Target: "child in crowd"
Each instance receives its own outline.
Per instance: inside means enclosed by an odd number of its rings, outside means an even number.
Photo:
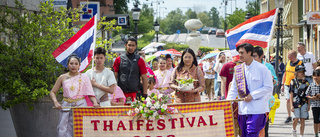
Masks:
[[[293,133],[293,137],[296,137],[297,135],[296,131],[297,132],[296,128],[298,123],[299,118],[300,120],[300,137],[303,137],[305,125],[305,120],[307,117],[307,113],[310,109],[310,102],[306,96],[306,90],[308,89],[309,83],[305,78],[305,67],[301,65],[297,65],[295,68],[295,78],[291,80],[290,86],[289,89],[290,94],[291,110],[294,114],[293,128],[292,135]]]
[[[112,94],[108,94],[111,95],[110,97],[111,103],[110,101],[111,105],[112,106],[123,106],[125,102],[126,99],[124,94],[120,87],[119,86],[115,86],[114,93]]]
[[[154,87],[156,83],[156,81],[154,77],[153,76],[152,74],[148,79],[148,89],[147,93],[149,97],[152,93],[155,93],[157,96],[161,93],[156,89]]]
[[[318,69],[313,71],[313,80],[314,82],[310,84],[310,85],[307,90],[307,96],[310,100],[311,98],[311,104],[312,110],[314,121],[314,127],[315,137],[319,137],[318,133],[318,129],[320,121],[319,122],[320,112],[320,99],[319,101],[320,95],[320,69]]]

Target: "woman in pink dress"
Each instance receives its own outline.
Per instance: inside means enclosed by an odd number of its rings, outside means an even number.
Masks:
[[[172,58],[170,54],[168,54],[164,57],[166,58],[167,69],[171,72],[173,71],[174,67]]]
[[[124,106],[124,105],[126,98],[123,92],[119,86],[115,86],[115,90],[113,91],[116,91],[112,94],[109,95],[111,95],[110,100],[111,98],[111,106]]]
[[[170,87],[169,86],[171,75],[171,71],[169,70],[167,70],[167,62],[166,58],[162,57],[160,57],[159,60],[159,68],[158,70],[154,72],[157,80],[155,87],[161,94],[169,95],[170,97],[170,94],[172,91]],[[168,102],[168,103],[172,103],[170,102],[172,101]]]
[[[60,137],[72,137],[73,135],[73,121],[72,112],[70,108],[73,107],[84,106],[88,106],[84,97],[87,95],[93,103],[93,106],[97,108],[99,105],[96,100],[90,80],[87,76],[87,75],[79,73],[80,61],[79,57],[75,56],[77,55],[72,54],[68,59],[68,66],[69,72],[61,75],[59,77],[52,89],[50,93],[50,96],[54,103],[55,108],[59,110],[60,116],[58,125],[57,130],[57,136]],[[63,88],[63,100],[61,105],[57,100],[56,95],[56,94],[61,87]]]

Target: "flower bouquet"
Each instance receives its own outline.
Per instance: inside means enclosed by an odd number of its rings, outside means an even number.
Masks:
[[[199,81],[191,78],[188,79],[186,78],[184,79],[176,79],[176,80],[178,83],[178,90],[184,91],[188,91],[194,89],[194,87],[193,82],[195,81]]]
[[[132,102],[131,106],[133,109],[123,113],[119,114],[119,116],[122,115],[134,116],[133,119],[134,120],[139,120],[141,117],[145,119],[145,120],[156,119],[162,119],[165,117],[163,116],[168,116],[172,119],[171,114],[175,114],[180,113],[181,115],[183,114],[173,107],[169,107],[165,104],[171,99],[168,95],[159,94],[158,96],[154,93],[151,94],[151,95],[146,98],[141,98],[141,101],[137,100],[137,101]]]

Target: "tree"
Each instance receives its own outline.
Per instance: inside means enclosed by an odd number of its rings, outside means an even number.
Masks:
[[[150,31],[150,29],[153,29],[154,19],[154,15],[153,17],[154,12],[152,8],[149,8],[147,4],[143,4],[140,15],[138,24],[137,25],[138,29],[138,33],[146,33]],[[132,33],[133,33],[135,28],[134,23],[131,15],[130,18],[130,28],[124,30],[123,33],[127,34]],[[130,12],[131,14],[133,13],[131,12]]]
[[[183,15],[182,10],[179,9],[179,8],[175,10],[170,12],[167,16],[168,22],[167,21],[167,25],[164,29],[164,33],[167,34],[171,34],[176,33],[177,30],[180,30],[182,34],[187,32],[187,30],[184,26],[184,22],[186,21],[186,16]]]
[[[114,0],[113,3],[114,1],[113,5],[114,11],[115,9],[115,14],[123,14],[128,13],[128,6],[129,0]]]
[[[212,21],[212,27],[220,28],[220,25],[221,23],[219,19],[219,14],[218,10],[214,7],[212,7],[208,13],[208,15]]]
[[[241,23],[245,21],[245,19],[246,11],[245,11],[242,9],[240,9],[236,8],[236,10],[232,13],[234,14],[230,14],[227,18],[227,23],[228,29],[232,28]]]
[[[250,13],[252,17],[260,14],[260,3],[257,1],[251,1],[253,2],[249,2],[246,7],[246,8],[247,11],[245,11]]]
[[[214,21],[210,20],[210,18],[206,12],[199,12],[197,16],[199,20],[203,23],[203,26],[212,26],[212,22]]]
[[[61,7],[59,12],[54,10],[52,2],[43,2],[39,5],[40,11],[36,13],[32,11],[28,11],[16,0],[16,4],[15,8],[9,8],[6,6],[0,8],[0,12],[2,15],[0,17],[0,34],[5,35],[9,41],[0,41],[0,71],[4,73],[0,73],[0,93],[8,93],[11,98],[8,98],[5,103],[0,104],[2,108],[6,109],[20,103],[25,103],[30,106],[36,100],[49,94],[58,76],[62,73],[65,68],[55,60],[55,58],[51,55],[54,50],[72,36],[74,35],[73,28],[69,28],[69,23],[79,21],[79,14],[80,8],[69,10]],[[115,21],[111,22],[100,22],[97,29],[101,29],[103,25],[105,30],[117,29],[113,27]],[[102,46],[108,42],[100,37],[101,38],[97,38],[97,45]],[[67,16],[69,12],[72,16],[71,17]]]
[[[187,17],[187,18],[192,19],[196,19],[197,17],[197,16],[196,12],[191,10],[192,9],[188,9],[185,14]]]

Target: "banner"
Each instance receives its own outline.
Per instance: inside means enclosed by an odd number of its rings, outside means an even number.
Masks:
[[[172,114],[172,120],[168,116],[164,116],[164,119],[152,120],[147,121],[142,119],[135,121],[132,120],[133,116],[117,116],[120,114],[131,109],[130,107],[116,107],[100,108],[96,109],[92,108],[73,108],[74,128],[74,136],[77,137],[115,137],[113,136],[122,137],[198,137],[196,136],[205,137],[233,137],[234,135],[232,106],[230,101],[221,101],[217,102],[208,102],[188,104],[190,103],[168,105],[174,107],[181,111],[184,116],[180,114]]]

